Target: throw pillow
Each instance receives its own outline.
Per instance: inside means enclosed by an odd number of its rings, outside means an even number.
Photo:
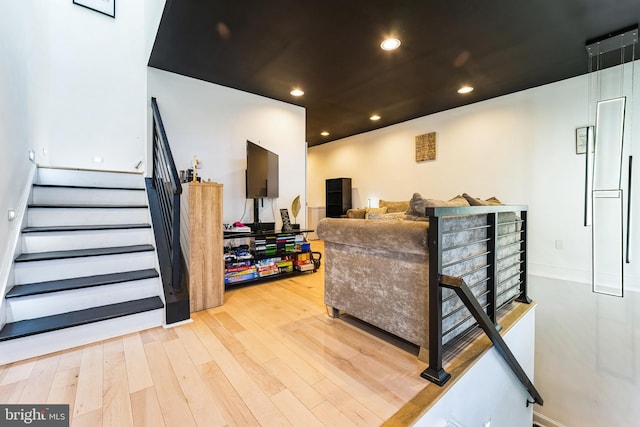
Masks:
[[[483,200],[476,198],[473,197],[466,193],[462,193],[464,194],[462,195],[468,202],[471,206],[488,206],[489,204]]]
[[[475,198],[466,193],[462,193],[464,194],[462,195],[468,202],[471,206],[489,206],[502,205],[502,203],[497,198],[493,197],[490,198],[486,200],[478,199],[480,198]]]
[[[408,209],[409,205],[409,201],[391,201],[379,200],[379,207],[387,207],[387,213],[395,213],[400,212],[404,213]]]
[[[491,205],[503,205],[503,203],[498,199],[494,196],[487,199],[485,200]]]
[[[424,204],[424,200],[419,193],[414,193],[409,203],[409,207],[406,213],[409,215],[418,216],[425,216]]]
[[[356,209],[351,208],[353,209],[348,209],[346,213],[347,218],[356,219],[365,219],[366,209],[362,208],[354,208]]]
[[[463,196],[457,196],[448,201],[445,201],[437,199],[425,199],[418,193],[415,192],[410,202],[410,207],[406,214],[410,216],[426,216],[425,208],[430,207],[456,207],[469,206],[470,204]]]
[[[459,207],[470,206],[469,202],[462,195],[458,195],[451,199],[447,202],[447,206],[454,206]]]
[[[424,206],[427,207],[443,207],[448,206],[447,202],[442,200],[436,199],[424,199]],[[423,214],[424,216],[424,211]]]
[[[386,214],[387,212],[387,207],[373,208],[371,208],[367,207],[365,213],[365,219],[369,219],[369,215],[372,213],[379,214]]]

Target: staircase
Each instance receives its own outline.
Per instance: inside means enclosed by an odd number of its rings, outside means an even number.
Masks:
[[[164,321],[163,289],[158,272],[158,264],[150,218],[144,178],[141,174],[46,168],[39,168],[33,185],[20,239],[21,254],[15,258],[1,313],[6,314],[6,323],[0,331],[0,364],[6,363],[81,345],[161,325]]]

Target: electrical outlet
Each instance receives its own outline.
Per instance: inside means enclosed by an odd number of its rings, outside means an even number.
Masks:
[[[15,210],[11,209],[9,209],[8,212],[8,219],[9,221],[13,221],[15,219],[16,215],[16,214]]]
[[[94,163],[101,163],[103,162],[103,158],[98,156],[95,156],[93,159]]]
[[[35,160],[35,151],[32,149],[30,149],[28,153],[30,162],[34,162]]]
[[[563,240],[555,240],[555,248],[559,250],[562,250],[564,248],[563,244]]]
[[[482,427],[491,427],[491,419],[489,418],[484,421],[483,420]]]

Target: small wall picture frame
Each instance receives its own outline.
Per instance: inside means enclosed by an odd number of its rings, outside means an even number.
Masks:
[[[585,154],[586,152],[588,133],[589,126],[584,127],[576,128],[576,154]]]
[[[115,0],[73,0],[73,4],[75,4],[108,16],[115,18]]]
[[[436,132],[432,132],[420,135],[415,137],[415,162],[422,162],[436,159]]]

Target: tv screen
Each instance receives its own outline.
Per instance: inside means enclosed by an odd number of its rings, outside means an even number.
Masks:
[[[254,143],[247,141],[247,159],[246,182],[246,196],[248,199],[269,198],[277,198],[279,195],[279,186],[278,155]]]

